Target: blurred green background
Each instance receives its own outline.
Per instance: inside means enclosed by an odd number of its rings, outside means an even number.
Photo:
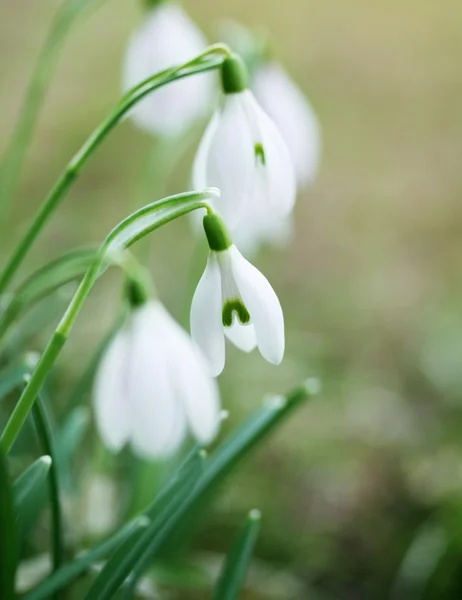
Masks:
[[[462,596],[462,204],[462,110],[462,5],[455,0],[323,0],[249,1],[186,0],[183,5],[212,41],[217,41],[217,22],[228,17],[271,32],[272,49],[309,97],[321,120],[324,142],[322,166],[316,184],[299,198],[296,210],[296,239],[289,249],[262,251],[253,262],[267,275],[282,300],[287,328],[287,350],[283,365],[275,369],[254,352],[249,358],[229,347],[227,368],[220,378],[224,406],[231,411],[227,430],[251,412],[266,393],[283,391],[314,373],[324,381],[324,395],[303,409],[227,481],[194,538],[190,558],[210,570],[228,547],[247,510],[259,506],[265,518],[247,598],[252,600],[458,598]],[[0,242],[5,256],[70,157],[108,112],[120,94],[120,67],[127,38],[142,14],[137,0],[109,0],[75,29],[64,48],[34,138],[9,225]],[[151,140],[126,121],[103,144],[37,244],[24,272],[70,248],[100,241],[111,227],[138,205]],[[59,2],[55,0],[2,0],[0,10],[0,152],[6,147],[35,60]],[[198,255],[186,219],[156,233],[151,242],[150,266],[161,298],[183,325],[202,266],[191,266],[191,254]],[[59,389],[70,390],[120,309],[120,276],[114,273],[98,286],[78,322],[55,375]],[[109,469],[94,440],[79,467],[84,479],[74,503],[81,508],[90,488],[91,471]],[[119,490],[149,496],[156,485],[152,467],[138,465],[135,476],[118,479]],[[187,189],[195,139],[168,181],[167,192]],[[166,586],[162,598],[205,598],[205,591],[188,592],[180,571],[170,572],[174,587]],[[42,350],[48,331],[31,336],[30,349]],[[93,519],[99,520],[96,501],[91,503]],[[65,304],[57,299],[56,320]]]

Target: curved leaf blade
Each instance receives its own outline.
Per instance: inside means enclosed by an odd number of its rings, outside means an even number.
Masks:
[[[320,392],[319,380],[311,379],[306,381],[304,385],[295,389],[285,397],[274,398],[259,409],[222,443],[207,463],[206,467],[190,493],[177,506],[171,506],[167,517],[163,519],[163,525],[152,538],[148,547],[139,557],[134,567],[128,590],[124,591],[123,600],[130,598],[138,580],[156,557],[157,553],[174,533],[180,530],[189,513],[197,508],[206,496],[225,475],[263,439],[270,433],[296,408],[306,399]]]
[[[152,549],[153,543],[157,538],[157,533],[164,528],[166,522],[191,493],[197,480],[204,468],[205,454],[203,450],[195,451],[185,468],[181,469],[178,477],[173,479],[161,493],[157,499],[146,512],[153,516],[150,524],[143,535],[133,547],[127,548],[125,552],[116,553],[107,563],[86,594],[83,600],[104,600],[112,597],[130,573],[139,560],[149,558]]]
[[[141,516],[121,528],[108,538],[98,545],[87,551],[59,569],[55,572],[46,578],[32,590],[25,595],[22,600],[46,600],[53,594],[65,587],[69,585],[85,572],[96,562],[110,555],[122,544],[134,534],[146,528],[148,522],[146,516]]]
[[[249,513],[247,521],[226,560],[214,593],[213,600],[236,600],[244,583],[260,527],[261,515],[258,510],[253,510]]]
[[[51,456],[45,455],[36,460],[33,464],[16,479],[13,485],[13,492],[17,516],[18,535],[20,540],[24,539],[27,533],[33,526],[41,511],[44,507],[48,493],[48,475],[52,462]]]

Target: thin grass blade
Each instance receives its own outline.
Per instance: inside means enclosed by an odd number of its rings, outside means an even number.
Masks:
[[[237,600],[244,583],[260,527],[261,515],[258,510],[253,510],[249,513],[247,521],[242,531],[226,559],[213,596],[213,600]]]

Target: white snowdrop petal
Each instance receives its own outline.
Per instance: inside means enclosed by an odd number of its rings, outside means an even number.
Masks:
[[[225,327],[224,330],[226,336],[236,347],[245,352],[251,352],[257,345],[257,341],[253,324],[241,325],[236,319],[231,327]]]
[[[234,276],[243,300],[250,314],[251,320],[254,326],[258,347],[263,357],[271,363],[278,364],[282,361],[285,346],[284,331],[284,322],[282,310],[279,300],[270,284],[263,274],[244,258],[233,245],[228,251],[230,254]]]
[[[263,193],[268,193],[267,204],[267,209],[286,216],[293,208],[296,198],[296,180],[293,162],[286,144],[276,125],[256,101],[253,95],[249,92],[245,99],[249,114],[253,114],[258,123],[258,128],[261,139],[259,140],[263,147],[265,163],[257,168],[264,170],[266,177],[266,185]]]
[[[168,3],[163,3],[149,11],[145,19],[130,39],[125,58],[123,74],[123,87],[126,91],[148,77],[166,68],[183,63],[203,51],[207,44],[206,39],[179,5]],[[182,131],[194,120],[207,112],[212,98],[214,84],[212,75],[207,73],[178,81],[156,91],[139,103],[131,113],[134,122],[141,128],[151,133],[172,136],[178,135]]]
[[[251,200],[251,194],[255,163],[254,148],[248,125],[246,114],[242,104],[243,93],[226,95],[217,127],[211,139],[207,162],[207,186],[217,187],[221,192],[221,196],[215,203],[218,210],[230,228],[234,229],[238,223],[246,206]]]
[[[185,353],[177,374],[176,384],[180,393],[187,416],[189,426],[196,439],[203,444],[209,444],[217,435],[220,423],[220,403],[218,387],[216,381],[211,376],[205,359],[201,355],[201,350],[197,348],[191,352]],[[191,344],[190,339],[187,344]]]
[[[210,186],[207,180],[207,163],[211,145],[214,136],[220,119],[220,111],[216,110],[206,128],[198,147],[193,164],[192,177],[192,181],[193,189],[198,190],[202,190]]]
[[[275,122],[286,143],[292,158],[296,173],[298,185],[302,188],[312,182],[318,171],[321,155],[322,140],[320,124],[316,114],[308,100],[298,87],[281,66],[275,63],[269,63],[257,70],[253,83],[253,90],[258,101],[263,108]]]
[[[199,348],[195,346],[191,339],[162,306],[165,332],[163,339],[166,354],[169,358],[170,376],[178,398],[184,409],[189,426],[196,439],[203,443],[209,443],[215,437],[219,426],[220,404],[218,386],[210,374],[208,366]]]
[[[210,366],[210,371],[213,376],[217,376],[222,372],[225,362],[225,346],[221,313],[222,309],[221,278],[216,258],[211,252],[204,272],[199,282],[192,300],[190,317],[191,335],[194,341],[202,351]]]
[[[184,412],[176,393],[169,363],[172,358],[165,350],[165,328],[163,320],[163,308],[158,302],[151,302],[134,312],[132,319],[132,335],[133,343],[131,347],[129,391],[128,391],[132,424],[131,440],[134,448],[148,458],[161,458],[175,451],[185,433]]]
[[[127,372],[128,345],[126,331],[122,330],[115,337],[110,344],[100,363],[96,376],[93,393],[96,423],[100,435],[105,445],[113,451],[119,451],[130,437],[130,428],[129,409],[125,392],[125,376]]]

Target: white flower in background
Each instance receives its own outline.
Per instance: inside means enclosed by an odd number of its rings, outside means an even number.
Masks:
[[[247,88],[247,71],[240,58],[234,56],[228,58],[223,62],[221,71],[223,88],[225,95],[221,108],[216,111],[204,134],[196,155],[193,170],[193,185],[195,189],[202,189],[213,186],[219,188],[221,192],[220,200],[216,201],[215,206],[233,232],[240,224],[244,213],[247,220],[252,214],[253,206],[261,206],[257,212],[271,215],[277,218],[289,214],[294,205],[296,194],[296,184],[294,170],[289,152],[277,127],[260,106]]]
[[[299,188],[307,187],[315,179],[319,166],[321,155],[321,133],[318,119],[307,99],[283,69],[275,63],[269,63],[257,69],[253,81],[253,90],[258,101],[277,125],[289,150],[294,165]],[[252,255],[264,242],[279,247],[287,245],[293,237],[293,214],[281,217],[266,209],[264,198],[256,196],[251,205],[246,219],[233,234],[237,246],[247,253]]]
[[[127,91],[145,79],[164,69],[184,63],[201,53],[207,46],[206,39],[180,6],[166,1],[161,3],[148,11],[143,22],[130,38],[125,58],[123,73],[123,90]],[[210,74],[204,73],[175,82],[161,88],[150,94],[137,105],[130,114],[136,125],[152,134],[170,137],[178,136],[197,119],[207,114],[214,94],[214,79]]]
[[[210,249],[207,266],[194,294],[191,309],[191,335],[209,361],[212,374],[216,376],[223,370],[225,362],[225,334],[232,343],[245,352],[249,352],[257,346],[263,357],[272,364],[279,364],[282,360],[284,352],[284,323],[282,309],[276,294],[266,278],[244,258],[232,243],[223,221],[217,214],[204,216],[204,226]]]
[[[126,325],[115,337],[104,355],[97,374],[94,390],[94,402],[97,426],[104,443],[114,451],[118,451],[128,442],[136,453],[147,458],[161,458],[172,454],[180,447],[189,429],[199,442],[207,444],[214,438],[218,430],[220,418],[220,402],[216,383],[210,376],[205,359],[186,333],[173,319],[159,301],[149,301],[133,310]]]
[[[276,63],[272,62],[260,67],[255,73],[252,88],[259,103],[274,121],[279,129],[290,152],[296,173],[298,186],[302,188],[312,183],[318,171],[321,155],[322,140],[319,120],[307,98],[283,68]]]

